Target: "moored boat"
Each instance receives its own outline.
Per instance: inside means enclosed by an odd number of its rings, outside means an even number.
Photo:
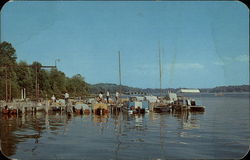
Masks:
[[[93,113],[97,115],[101,115],[109,113],[108,107],[107,104],[103,103],[96,103],[93,107]]]
[[[205,106],[190,106],[190,111],[195,112],[204,112],[205,110]]]
[[[158,105],[153,108],[154,112],[158,113],[165,112],[170,112],[172,108],[172,106],[168,104],[160,104]]]
[[[2,113],[5,114],[17,114],[18,110],[17,112],[18,109],[13,107],[13,106],[8,107],[7,105],[3,107],[5,108],[2,109]]]
[[[181,106],[181,109],[188,109],[189,111],[196,112],[204,112],[205,110],[205,106],[201,105],[197,105],[197,103],[195,99],[193,98],[186,97],[182,96],[178,96],[178,100],[175,103],[176,106]],[[196,94],[201,92],[197,89],[182,89],[178,92],[181,93],[187,93]]]
[[[9,114],[10,111],[9,110],[4,108],[3,110],[2,108],[2,113],[5,114]]]
[[[134,96],[129,98],[129,101],[125,102],[122,108],[123,111],[128,113],[131,114],[143,114],[149,112],[149,102],[142,97],[136,96]]]
[[[91,108],[86,104],[79,102],[77,102],[73,107],[74,112],[78,114],[89,114],[91,110]]]

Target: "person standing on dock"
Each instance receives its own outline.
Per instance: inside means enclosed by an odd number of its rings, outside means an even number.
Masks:
[[[101,91],[99,94],[99,102],[102,102],[103,98],[103,95]]]
[[[109,103],[109,97],[110,95],[108,90],[106,94],[107,103]]]
[[[71,116],[72,112],[73,114],[73,109],[72,102],[68,100],[67,99],[66,108],[66,114],[67,112],[68,116]]]
[[[64,96],[65,98],[65,102],[67,105],[69,97],[69,94],[66,92]]]
[[[117,103],[118,101],[119,95],[119,91],[118,93],[117,91],[115,97]]]
[[[51,97],[52,103],[56,101],[56,99],[54,95]]]

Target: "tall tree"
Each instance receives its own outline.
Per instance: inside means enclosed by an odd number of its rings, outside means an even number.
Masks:
[[[33,92],[32,92],[33,90],[32,86],[33,82],[31,75],[31,70],[29,66],[26,62],[22,61],[20,61],[17,65],[16,69],[15,67],[15,71],[17,78],[17,83],[20,88],[21,89],[25,88],[26,90],[26,96],[30,97],[31,96]]]
[[[69,93],[74,96],[80,96],[85,95],[89,92],[88,85],[84,80],[84,77],[79,74],[74,76],[71,78],[66,77],[64,73],[56,69],[48,70],[42,69],[42,65],[38,62],[34,62],[30,65],[23,61],[20,61],[18,64],[16,61],[17,58],[15,49],[12,47],[11,43],[6,42],[2,42],[0,45],[0,100],[5,99],[6,75],[7,75],[8,91],[10,96],[10,86],[11,88],[11,96],[14,98],[18,98],[20,95],[20,89],[26,88],[26,94],[28,98],[35,98],[36,94],[36,79],[38,84],[39,92],[39,97],[53,96],[51,95],[54,94],[58,97],[63,97],[63,93],[64,93],[68,90]]]
[[[42,97],[46,97],[50,96],[51,97],[53,93],[52,89],[51,88],[50,81],[49,77],[50,79],[50,72],[46,70],[41,70],[38,75],[38,81],[40,82],[39,85],[40,93]]]
[[[11,96],[18,96],[18,86],[16,83],[16,75],[14,71],[14,67],[10,67],[16,65],[16,60],[17,58],[15,52],[16,52],[15,50],[10,43],[3,41],[5,42],[0,43],[0,98],[3,99],[4,99],[5,95],[5,77],[7,72],[8,83],[8,87],[12,87],[10,88],[12,89]],[[8,68],[5,67],[9,66],[8,67]]]
[[[16,63],[16,59],[17,59],[15,52],[16,52],[14,48],[12,47],[11,43],[5,42],[5,41],[1,43],[0,44],[0,63],[1,67],[3,65],[12,65]]]
[[[66,78],[64,73],[60,71],[59,71],[56,69],[52,69],[50,73],[50,82],[51,88],[54,93],[52,94],[54,94],[58,97],[61,97],[64,92],[66,92]]]
[[[88,91],[89,93],[89,88],[88,84],[84,81],[84,77],[83,77],[79,74],[75,75],[71,78],[68,78],[67,80],[66,87],[67,91],[71,93],[71,95],[80,97],[81,96],[87,95]]]

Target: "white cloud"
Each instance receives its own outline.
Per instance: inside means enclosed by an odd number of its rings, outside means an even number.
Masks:
[[[248,62],[249,60],[249,55],[245,54],[244,55],[240,55],[236,57],[235,58],[236,61],[243,62]]]
[[[140,65],[130,66],[125,69],[127,70],[123,71],[127,73],[125,74],[141,74],[143,75],[148,74],[150,75],[155,74],[159,72],[158,66],[153,64],[142,64]]]
[[[158,76],[159,72],[159,66],[158,64],[154,64],[150,63],[152,64],[145,64],[137,65],[133,67],[130,67],[125,70],[123,74],[126,75],[130,75],[134,74],[139,75]],[[173,63],[171,64],[163,64],[162,69],[162,73],[165,74],[173,74],[175,71],[180,70],[178,71],[185,70],[200,70],[204,68],[204,67],[202,64],[198,63]]]
[[[225,65],[229,64],[233,62],[249,62],[249,55],[245,54],[243,54],[238,56],[232,57],[223,57],[219,60],[221,61],[217,61],[213,63],[216,65]]]
[[[213,63],[216,65],[219,65],[222,66],[226,64],[222,61],[218,61]]]
[[[174,63],[167,66],[169,67],[179,69],[203,69],[204,67],[202,64],[198,63]]]

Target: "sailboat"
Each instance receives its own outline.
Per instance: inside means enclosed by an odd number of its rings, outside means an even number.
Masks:
[[[158,102],[152,105],[154,106],[152,107],[154,112],[160,113],[163,112],[169,112],[171,111],[171,107],[170,103],[163,102],[162,91],[162,66],[161,59],[162,61],[161,56],[161,51],[160,42],[159,45],[159,68],[160,84],[160,98],[159,102]]]

